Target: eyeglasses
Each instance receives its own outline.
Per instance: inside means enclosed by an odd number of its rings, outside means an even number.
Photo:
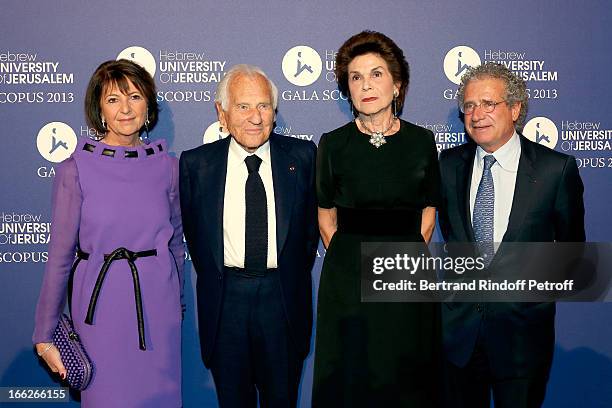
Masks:
[[[459,106],[461,112],[467,115],[472,114],[477,107],[482,107],[485,113],[490,113],[494,111],[497,105],[507,101],[503,100],[498,102],[488,100],[481,100],[480,103],[468,102],[463,104]]]

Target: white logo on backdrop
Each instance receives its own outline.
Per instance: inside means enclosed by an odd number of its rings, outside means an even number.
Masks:
[[[302,45],[294,47],[287,51],[282,60],[282,70],[285,77],[290,83],[299,86],[307,86],[315,82],[319,77],[322,71],[322,61],[320,55],[312,48],[308,46]]]
[[[554,149],[558,141],[558,130],[554,122],[547,118],[542,116],[538,117],[535,117],[528,121],[523,130],[523,134],[530,140],[548,147]]]
[[[216,121],[209,126],[205,131],[203,137],[203,144],[205,144],[220,140],[228,136],[230,134],[224,131],[227,129],[224,129],[223,133],[220,129],[220,122]]]
[[[69,157],[75,150],[77,142],[77,136],[70,126],[62,122],[50,122],[41,128],[37,136],[37,147],[42,157],[51,162],[58,163]]]
[[[455,84],[459,84],[462,76],[468,68],[477,66],[481,64],[481,60],[480,57],[476,51],[470,47],[466,46],[457,46],[448,51],[444,59],[444,71],[448,79]]]
[[[154,58],[152,54],[145,48],[137,46],[132,46],[127,48],[126,48],[119,53],[116,59],[125,59],[130,60],[140,65],[146,69],[153,78],[156,71],[156,63]]]

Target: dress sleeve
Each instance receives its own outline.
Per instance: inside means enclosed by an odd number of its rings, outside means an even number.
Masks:
[[[335,187],[331,158],[328,143],[328,134],[323,134],[321,137],[318,145],[316,161],[316,185],[318,205],[321,208],[331,209],[335,207],[334,197]]]
[[[569,156],[566,161],[563,170],[554,206],[555,222],[555,240],[563,242],[585,242],[586,238],[584,223],[584,217],[585,211],[583,197],[584,187],[574,156]]]
[[[185,254],[185,249],[183,239],[183,230],[181,218],[181,212],[179,194],[179,172],[178,161],[176,158],[172,158],[171,163],[172,175],[171,186],[169,194],[169,200],[171,215],[170,221],[174,230],[173,235],[169,244],[169,248],[176,262],[177,269],[180,285],[181,295],[181,299],[183,299],[184,276],[183,272],[184,268]]]
[[[50,241],[48,249],[48,258],[45,267],[44,275],[35,315],[35,327],[33,337],[33,343],[51,342],[60,315],[63,311],[67,296],[67,284],[72,264],[74,262],[80,222],[82,198],[77,166],[75,160],[71,157],[57,166],[52,192],[52,208],[50,236]]]
[[[428,130],[428,139],[429,147],[428,151],[429,159],[426,169],[424,191],[424,207],[439,207],[441,203],[441,181],[437,149],[434,136],[432,132]]]

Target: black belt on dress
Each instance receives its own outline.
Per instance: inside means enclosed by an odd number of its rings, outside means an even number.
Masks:
[[[95,284],[89,305],[85,322],[87,324],[92,325],[95,309],[102,285],[112,261],[123,259],[127,260],[129,266],[132,273],[138,326],[139,342],[139,349],[146,350],[144,323],[142,301],[138,272],[134,261],[138,258],[148,257],[157,255],[157,250],[155,249],[136,252],[131,251],[123,247],[119,247],[109,254],[104,254],[104,261]],[[89,259],[89,254],[78,249],[76,265],[81,259],[85,260]]]
[[[337,231],[343,233],[366,235],[416,236],[420,236],[421,220],[422,211],[414,209],[365,209],[341,207],[337,207]]]

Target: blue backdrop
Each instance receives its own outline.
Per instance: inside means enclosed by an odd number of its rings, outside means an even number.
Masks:
[[[82,103],[87,80],[100,62],[120,56],[136,60],[154,73],[162,116],[151,138],[166,138],[174,155],[203,143],[205,131],[207,141],[218,138],[213,100],[215,86],[227,69],[238,62],[260,65],[278,85],[280,93],[276,132],[317,141],[322,133],[351,120],[346,101],[340,98],[333,74],[335,52],[344,40],[365,28],[381,31],[393,38],[404,50],[411,67],[411,82],[403,118],[434,130],[440,150],[466,140],[455,102],[456,82],[466,66],[486,61],[501,61],[527,79],[531,98],[526,135],[552,148],[577,156],[585,186],[587,237],[589,241],[610,241],[612,222],[609,217],[612,128],[609,98],[612,94],[611,65],[612,11],[607,2],[594,0],[579,4],[569,0],[424,2],[378,0],[286,2],[261,0],[257,2],[187,0],[179,2],[133,0],[129,2],[26,1],[4,1],[0,18],[0,163],[0,334],[0,386],[32,386],[55,385],[54,379],[41,367],[30,346],[34,309],[41,282],[49,236],[50,194],[55,164],[69,155],[78,138],[92,134],[84,119]],[[558,308],[556,351],[545,407],[612,407],[612,306],[608,304],[560,304]],[[187,310],[183,330],[183,383],[185,407],[216,406],[213,381],[200,359],[194,307],[193,270],[188,261],[186,289]],[[301,407],[311,406],[312,352],[305,364],[300,397]],[[312,276],[317,288],[323,252],[322,248]]]

